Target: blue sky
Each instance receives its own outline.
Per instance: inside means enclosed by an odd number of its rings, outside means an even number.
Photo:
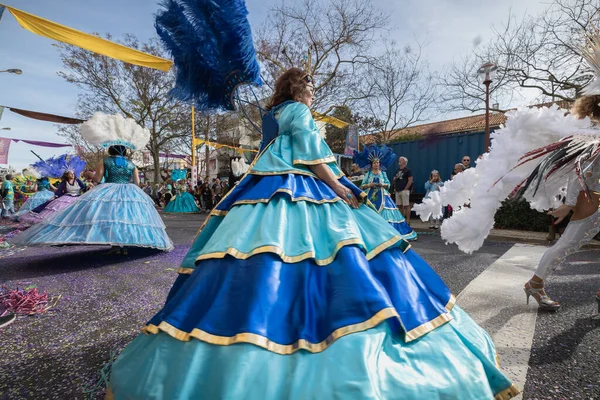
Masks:
[[[491,26],[505,20],[510,9],[519,16],[527,12],[536,13],[547,7],[546,1],[530,0],[374,0],[376,5],[387,12],[391,17],[394,29],[389,36],[400,43],[410,43],[415,38],[429,42],[424,54],[434,70],[440,70],[446,63],[470,50],[474,39],[479,36],[484,40],[491,36]],[[79,90],[56,75],[63,68],[58,53],[51,40],[33,34],[21,28],[9,13],[5,12],[0,25],[0,69],[17,68],[24,70],[21,76],[4,73],[0,73],[0,105],[68,116],[73,116]],[[105,0],[96,2],[76,0],[4,0],[5,4],[85,32],[111,33],[117,39],[130,32],[143,41],[154,35],[153,15],[158,8],[155,0]],[[12,131],[0,131],[0,136],[55,142],[64,142],[63,138],[56,136],[57,128],[55,124],[29,119],[6,110],[0,122],[0,127],[11,127]],[[37,160],[29,150],[35,151],[45,158],[62,153],[60,149],[47,149],[13,142],[9,156],[10,164],[17,168],[23,168]],[[270,7],[280,2],[276,0],[248,0],[247,5],[253,27],[261,24]]]

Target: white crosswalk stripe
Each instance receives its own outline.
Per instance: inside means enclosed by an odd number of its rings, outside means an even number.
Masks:
[[[532,298],[534,305],[526,306],[523,285],[532,275],[540,259],[548,247],[516,244],[475,279],[470,282],[457,298],[457,303],[470,314],[472,318],[490,334],[496,345],[502,369],[518,388],[522,389],[525,384],[537,315],[537,306]]]

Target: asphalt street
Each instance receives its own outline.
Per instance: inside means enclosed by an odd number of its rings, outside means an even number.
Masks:
[[[54,297],[61,296],[56,306],[45,316],[21,317],[13,324],[0,330],[0,399],[69,399],[102,398],[102,391],[95,388],[101,367],[136,335],[143,324],[161,307],[176,276],[175,271],[202,223],[204,215],[165,215],[164,219],[176,247],[172,253],[162,253],[145,250],[132,250],[127,257],[105,255],[106,247],[29,248],[0,255],[0,283],[7,288],[32,285]],[[600,287],[600,250],[586,250],[570,257],[569,263],[558,270],[548,282],[548,292],[564,305],[559,313],[537,313],[523,399],[600,399],[600,318],[593,316],[597,306],[592,296]],[[412,246],[442,277],[455,295],[459,295],[466,287],[506,254],[515,244],[507,242],[487,242],[481,250],[472,255],[464,255],[454,246],[448,246],[435,234],[422,234]],[[497,312],[496,322],[503,325],[503,313]],[[524,294],[516,307],[526,307]],[[514,285],[524,284],[516,279]]]

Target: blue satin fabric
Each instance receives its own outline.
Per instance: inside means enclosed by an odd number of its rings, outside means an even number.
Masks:
[[[49,190],[44,188],[40,189],[40,183],[38,186],[38,191],[28,198],[27,200],[11,218],[18,220],[21,215],[23,215],[45,203],[54,197],[54,193]]]
[[[403,327],[407,332],[447,312],[446,307],[451,297],[449,289],[429,265],[411,249],[404,254],[400,248],[389,249],[368,262],[360,248],[349,246],[341,249],[333,262],[323,267],[318,266],[311,260],[290,264],[282,262],[277,256],[269,253],[254,256],[247,260],[230,258],[205,260],[191,275],[180,275],[165,306],[148,324],[158,325],[164,321],[187,333],[196,328],[217,336],[233,336],[239,333],[255,333],[279,344],[292,344],[302,338],[314,344],[323,341],[336,329],[366,321],[384,308],[394,307],[401,318],[401,326],[396,320],[391,324],[401,332]]]
[[[285,193],[293,199],[301,198],[318,202],[335,200],[338,196],[328,185],[319,179],[306,175],[284,174],[280,175],[265,176],[251,175],[245,176],[217,206],[216,210],[225,211],[230,209],[236,204],[241,204],[245,202],[255,202],[259,200],[264,200],[272,198],[279,191]],[[362,191],[344,176],[338,181],[351,190],[359,199]]]
[[[166,232],[164,223],[155,208],[152,199],[134,184],[115,184],[107,183],[98,186],[90,191],[77,198],[74,203],[48,217],[41,222],[13,238],[15,244],[32,246],[40,245],[83,244],[103,244],[119,246],[125,246],[148,247],[163,250],[171,250],[173,245]]]
[[[405,343],[385,321],[372,329],[340,338],[322,353],[313,354],[302,351],[289,355],[280,355],[249,344],[239,344],[228,346],[216,346],[194,339],[188,342],[179,341],[165,334],[138,336],[120,355],[112,367],[110,387],[116,399],[180,400],[184,399],[305,400],[338,399],[418,400],[451,399],[472,400],[493,399],[495,395],[509,388],[512,383],[495,367],[495,350],[489,336],[458,307],[452,310],[453,320],[418,340]]]
[[[190,193],[186,192],[181,192],[165,206],[164,211],[166,213],[196,213],[200,211],[197,206],[195,202],[194,198]]]

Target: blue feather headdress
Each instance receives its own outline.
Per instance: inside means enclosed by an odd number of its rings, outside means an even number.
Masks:
[[[164,9],[157,14],[155,26],[159,36],[173,57],[176,70],[176,85],[171,91],[171,96],[179,100],[193,103],[200,111],[212,109],[234,110],[234,95],[238,86],[245,84],[261,85],[260,70],[256,57],[251,30],[247,17],[247,12],[244,0],[164,0],[160,3]]]
[[[66,171],[70,171],[74,173],[75,177],[79,177],[85,168],[87,162],[78,156],[71,156],[64,154],[58,157],[53,157],[43,161],[41,160],[31,165],[42,177],[56,178],[60,178]]]
[[[353,159],[356,164],[361,168],[370,168],[371,164],[374,160],[378,160],[380,163],[380,168],[384,170],[393,163],[395,162],[396,158],[396,154],[392,150],[392,149],[383,144],[380,148],[376,145],[369,145],[364,147],[363,151],[359,152],[355,150]]]
[[[173,169],[171,173],[171,179],[175,182],[179,181],[180,180],[185,180],[187,176],[187,170],[185,169]]]

